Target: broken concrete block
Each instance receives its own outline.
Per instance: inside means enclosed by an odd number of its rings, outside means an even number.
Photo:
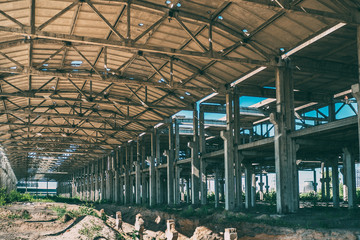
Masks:
[[[177,240],[178,238],[178,233],[175,228],[175,221],[172,219],[168,220],[167,221],[167,228],[165,232],[166,239],[169,240]]]
[[[226,228],[225,231],[224,236],[224,240],[237,240],[237,232],[236,228]]]
[[[117,211],[116,214],[116,229],[122,229],[122,216],[120,211]]]
[[[139,237],[140,240],[144,239],[143,238],[144,228],[144,221],[141,214],[140,213],[136,215],[135,228],[136,231],[138,231]]]

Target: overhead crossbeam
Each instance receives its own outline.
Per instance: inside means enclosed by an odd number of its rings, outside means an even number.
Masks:
[[[208,53],[175,49],[174,48],[150,46],[145,44],[141,44],[116,41],[75,35],[63,34],[51,32],[41,31],[36,31],[33,33],[31,32],[29,27],[24,27],[23,29],[3,26],[0,26],[0,31],[5,32],[9,32],[15,34],[26,36],[30,36],[34,38],[38,38],[49,39],[68,42],[85,44],[89,45],[102,46],[112,47],[118,49],[127,49],[135,53],[135,52],[140,51],[152,53],[158,53],[165,54],[169,56],[181,56],[197,58],[204,58],[210,60],[227,61],[231,61],[248,64],[261,65],[268,65],[271,63],[268,61],[264,61],[246,58],[233,57],[223,56],[222,54],[214,52],[212,53],[206,52]]]

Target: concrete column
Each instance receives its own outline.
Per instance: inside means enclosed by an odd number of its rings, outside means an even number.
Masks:
[[[126,145],[125,152],[125,157],[124,174],[124,178],[125,192],[124,190],[125,195],[124,200],[125,204],[130,204],[130,180],[129,173],[130,169],[129,152],[129,147],[130,146]]]
[[[235,206],[235,196],[234,169],[234,148],[233,125],[233,121],[232,112],[233,114],[232,105],[232,94],[228,93],[226,95],[226,109],[227,127],[227,131],[221,131],[221,137],[224,141],[224,157],[225,179],[225,210],[234,210]]]
[[[260,201],[263,201],[264,200],[264,196],[263,185],[264,187],[263,179],[262,168],[260,171],[259,178],[260,182],[259,180],[259,189]]]
[[[170,118],[170,123],[168,129],[169,132],[168,136],[169,150],[165,151],[164,155],[165,154],[167,158],[167,201],[168,205],[174,205],[174,143],[173,124]]]
[[[152,156],[148,157],[149,165],[149,200],[150,206],[154,206],[156,203],[156,183],[155,164],[155,135],[154,131],[152,132],[151,133],[151,155]]]
[[[160,164],[160,157],[161,153],[160,144],[160,130],[158,129],[156,129],[155,138],[156,136],[155,147],[156,165],[157,167],[155,168],[156,176],[156,198],[157,204],[162,204],[161,179],[161,172],[159,168],[158,167]]]
[[[190,203],[191,194],[190,189],[190,181],[189,177],[186,181],[186,189],[187,197],[186,202],[189,203]]]
[[[90,199],[91,201],[95,201],[95,163],[94,161],[91,165],[91,192],[90,196],[91,195]]]
[[[252,207],[252,193],[251,195],[252,189],[252,182],[253,168],[251,164],[252,163],[246,163],[245,165],[244,163],[245,169],[245,208],[248,209],[251,207]]]
[[[140,148],[141,150],[141,188],[141,203],[143,204],[147,204],[148,202],[148,184],[147,175],[145,172],[146,167],[147,169],[146,156],[145,158],[146,153],[145,150],[146,150],[144,145],[142,144]]]
[[[251,207],[255,207],[256,203],[256,175],[254,171],[253,170],[251,177]]]
[[[114,188],[113,201],[116,203],[120,202],[119,201],[119,171],[118,173],[119,166],[119,159],[118,150],[115,150],[114,152],[113,161],[114,163],[113,168],[114,184],[113,182]]]
[[[85,167],[84,166],[83,173],[83,196],[82,200],[86,201],[87,199],[87,190],[88,192],[87,185],[87,176],[86,172],[87,168]]]
[[[220,195],[220,201],[225,202],[225,196],[224,192],[225,188],[224,179],[224,172],[222,171],[220,175],[219,185]]]
[[[268,174],[266,174],[265,177],[266,180],[265,185],[266,193],[268,194],[269,193],[269,189],[270,187],[268,181]]]
[[[105,170],[106,176],[106,200],[111,201],[112,180],[111,163],[111,158],[112,157],[108,156],[106,158],[106,172]]]
[[[194,106],[193,115],[193,142],[189,143],[189,145],[188,145],[191,149],[192,154],[191,155],[191,194],[192,204],[196,205],[199,204],[199,196],[200,174],[200,168],[199,149],[199,145],[198,124],[198,116],[197,105]]]
[[[219,172],[218,168],[216,168],[215,173],[214,183],[215,199],[215,208],[218,208],[219,206]]]
[[[179,125],[179,121],[176,119],[174,119],[175,131],[175,151],[174,155],[175,163],[175,169],[174,188],[174,202],[176,205],[180,204],[181,191],[180,190],[180,175],[181,169],[179,165],[176,163],[179,161],[180,143]]]
[[[163,200],[162,197],[162,186],[161,188],[162,184],[161,177],[161,172],[159,168],[156,168],[156,194],[157,204],[161,204],[163,203],[162,200]]]
[[[89,164],[87,168],[87,186],[88,192],[87,197],[87,201],[91,201],[92,200],[91,196],[92,198],[92,164]]]
[[[137,156],[136,154],[137,158],[135,164],[135,200],[136,204],[141,204],[141,173],[140,164],[141,160],[140,145],[140,140],[138,137],[137,144],[137,149],[136,147]]]
[[[100,200],[105,200],[106,198],[106,187],[105,183],[106,173],[105,174],[106,169],[105,166],[106,160],[104,156],[101,160],[101,168],[100,172],[101,170],[100,177],[101,177],[100,182],[101,192],[101,196]]]
[[[326,197],[325,192],[326,189],[325,184],[325,163],[323,162],[321,162],[321,180],[320,178],[321,184],[321,197],[323,201],[324,201]]]
[[[136,204],[141,204],[141,177],[140,168],[140,164],[137,160],[136,162],[135,169],[135,192],[136,200]]]
[[[343,149],[344,155],[344,165],[346,181],[345,181],[347,189],[348,205],[349,209],[353,209],[355,207],[356,193],[355,169],[355,155],[349,148],[345,148]]]
[[[202,205],[206,205],[207,199],[207,193],[206,172],[206,159],[202,157],[206,152],[205,130],[205,121],[204,112],[201,105],[200,104],[199,121],[199,147],[200,157],[200,180],[201,178],[200,187],[201,203]]]
[[[134,177],[133,173],[134,169],[134,148],[132,143],[130,146],[129,171],[129,178],[130,196],[130,202],[131,204],[135,203],[136,198],[135,194],[134,183]]]
[[[119,150],[118,154],[119,160],[118,168],[119,184],[119,202],[122,206],[123,205],[125,201],[124,196],[125,196],[124,191],[124,180],[123,176],[125,163],[124,162],[124,152],[125,152],[123,147],[122,146]]]
[[[295,142],[288,134],[295,129],[294,108],[294,84],[291,69],[288,62],[282,61],[276,68],[275,80],[276,84],[276,113],[272,113],[270,116],[270,121],[274,124],[275,140],[275,159],[276,181],[277,207],[277,211],[279,214],[296,212],[299,207],[299,193],[298,174],[296,162],[296,152],[297,150]]]
[[[72,197],[75,197],[76,195],[76,185],[75,174],[72,174]],[[48,194],[48,178],[47,180],[47,196]]]
[[[326,161],[326,201],[330,201],[330,180],[329,165],[329,161]]]
[[[332,162],[332,182],[333,200],[333,204],[334,208],[339,208],[339,184],[338,167],[338,157],[336,156]]]
[[[313,186],[315,194],[317,191],[317,187],[318,183],[317,185],[316,171],[317,170],[313,169]]]
[[[234,101],[234,151],[235,173],[235,194],[236,192],[235,200],[235,205],[237,209],[243,209],[242,190],[242,169],[241,167],[242,161],[244,157],[240,154],[238,150],[238,146],[241,142],[240,135],[240,103],[239,96],[236,92],[233,97]]]
[[[99,178],[98,169],[99,161],[97,160],[94,164],[94,195],[93,199],[94,201],[98,201],[99,199]]]

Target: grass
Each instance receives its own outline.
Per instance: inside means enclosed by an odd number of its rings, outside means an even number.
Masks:
[[[82,205],[76,210],[67,210],[66,206],[56,206],[52,207],[52,210],[55,211],[58,217],[58,219],[60,219],[66,214],[67,214],[72,218],[77,218],[81,216],[91,215],[92,216],[99,217],[95,210],[93,205]]]
[[[94,239],[98,237],[100,237],[99,232],[100,231],[102,230],[102,226],[100,226],[96,225],[92,220],[91,222],[90,221],[91,225],[92,226],[88,227],[83,225],[83,229],[82,227],[79,231],[79,235],[80,234],[84,236],[88,238],[86,239]]]

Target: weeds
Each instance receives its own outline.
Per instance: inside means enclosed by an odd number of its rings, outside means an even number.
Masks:
[[[99,237],[100,237],[99,233],[102,229],[102,227],[97,225],[92,221],[90,221],[91,225],[90,227],[87,227],[83,225],[83,228],[79,230],[79,234],[83,235],[84,236],[88,238],[86,239],[93,239]]]
[[[82,205],[84,206],[80,206],[79,209],[75,210],[69,210],[69,212],[66,208],[66,206],[60,207],[62,206],[56,206],[52,207],[52,211],[53,209],[56,213],[58,217],[58,219],[62,218],[65,214],[67,214],[72,218],[77,218],[81,216],[91,215],[92,216],[99,217],[94,208],[93,205]]]

